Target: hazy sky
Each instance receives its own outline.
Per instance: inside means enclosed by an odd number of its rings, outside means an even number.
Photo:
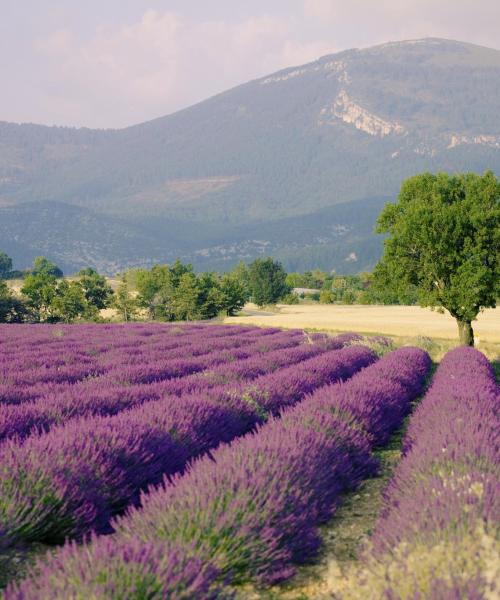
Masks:
[[[307,62],[327,53],[354,47],[363,47],[382,42],[431,36],[463,40],[500,49],[500,0],[122,0],[0,0],[0,120],[95,127],[121,127],[167,114],[231,87],[282,68]]]

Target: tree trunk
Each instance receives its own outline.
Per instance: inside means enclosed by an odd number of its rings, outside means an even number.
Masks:
[[[474,335],[471,323],[471,321],[461,320],[457,319],[458,328],[459,332],[459,337],[461,345],[470,346],[474,346]]]

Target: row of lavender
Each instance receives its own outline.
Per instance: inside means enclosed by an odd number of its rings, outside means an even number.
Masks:
[[[366,552],[364,568],[352,574],[352,584],[345,598],[362,599],[412,600],[416,598],[464,599],[475,600],[500,597],[500,548],[498,542],[500,515],[500,390],[489,362],[481,353],[471,348],[459,348],[448,353],[442,361],[433,379],[432,386],[411,419],[404,443],[404,457],[386,491],[385,506],[372,539],[371,552]]]
[[[339,348],[357,336],[345,334],[332,340],[317,334],[307,345],[302,331],[282,332],[278,330],[256,329],[239,334],[237,328],[208,327],[193,341],[190,335],[183,336],[184,344],[179,344],[179,336],[173,341],[168,337],[169,329],[163,329],[165,339],[155,343],[155,351],[160,342],[165,355],[160,365],[147,363],[151,358],[151,348],[142,351],[141,358],[148,364],[137,366],[133,375],[127,365],[130,357],[135,358],[140,349],[132,351],[127,344],[125,355],[112,355],[113,374],[87,377],[82,381],[58,383],[37,382],[32,385],[10,383],[5,386],[3,397],[0,389],[0,441],[15,435],[25,437],[34,428],[46,430],[55,424],[62,424],[77,416],[110,415],[147,401],[161,398],[167,395],[181,395],[191,392],[199,392],[224,383],[250,379],[286,365],[290,365],[332,348]],[[59,363],[53,356],[52,361],[48,360],[44,378],[65,377],[52,363]],[[172,351],[177,358],[167,357],[168,351],[163,349],[176,343]],[[107,344],[113,343],[117,332],[111,329]],[[18,354],[23,355],[24,347],[20,346]],[[150,383],[137,383],[138,379]],[[63,348],[58,351],[64,356]],[[186,344],[187,337],[192,340]],[[78,364],[77,372],[82,368]]]
[[[70,544],[37,567],[28,580],[7,590],[5,599],[130,598],[208,599],[230,597],[229,586],[250,580],[273,582],[292,575],[294,563],[309,559],[318,549],[317,525],[329,517],[340,501],[340,494],[377,470],[378,465],[371,452],[374,446],[384,442],[409,411],[411,401],[420,393],[430,366],[429,356],[421,350],[406,348],[385,356],[347,381],[322,388],[297,406],[286,410],[250,434],[217,449],[211,456],[197,460],[183,476],[177,476],[142,497],[142,504],[114,522],[115,534],[98,538],[83,546]],[[350,351],[368,352],[361,347]]]
[[[237,335],[218,340],[216,344],[206,341],[198,341],[198,347],[205,347],[206,353],[202,358],[165,360],[160,368],[145,367],[150,375],[154,371],[154,376],[149,383],[132,383],[129,372],[126,367],[115,366],[116,371],[122,369],[121,381],[104,376],[72,384],[58,384],[56,388],[35,386],[39,395],[31,400],[4,405],[0,413],[0,441],[15,435],[24,437],[30,433],[33,427],[47,431],[53,424],[62,424],[73,418],[94,415],[111,415],[150,400],[156,400],[167,395],[181,395],[205,390],[230,381],[245,380],[264,374],[287,364],[292,364],[316,355],[329,348],[342,347],[342,339],[314,344],[303,344],[303,335],[274,333],[262,339],[245,336],[240,340]],[[19,399],[19,394],[25,394],[25,387],[12,385],[9,393],[11,398]],[[175,349],[177,355],[188,350],[184,346]],[[195,363],[197,372],[193,373],[191,368]],[[191,344],[188,349],[193,352]]]
[[[230,375],[237,375],[235,385],[206,385],[201,393],[190,393],[179,396],[165,395],[165,387],[161,399],[144,401],[137,406],[110,416],[99,415],[73,419],[48,431],[6,441],[0,447],[0,527],[3,543],[9,545],[22,541],[60,542],[67,537],[78,537],[92,530],[108,532],[110,517],[137,501],[141,490],[160,481],[163,476],[181,472],[189,460],[252,429],[256,424],[324,384],[347,377],[375,359],[372,351],[359,346],[330,350],[343,346],[346,337],[315,343],[264,354],[240,368],[239,362],[223,367],[226,379],[234,382]],[[81,396],[80,401],[87,409],[91,406],[99,407],[100,397],[89,403]],[[38,399],[36,406],[46,411],[48,403]],[[219,382],[217,378],[205,378],[208,383]]]
[[[202,369],[204,365],[197,367],[195,359],[183,369],[174,362],[177,358],[192,359],[212,352],[240,348],[251,342],[265,341],[268,336],[278,335],[299,341],[303,334],[297,330],[287,333],[274,329],[247,328],[240,331],[228,326],[185,327],[149,324],[124,331],[118,324],[107,328],[103,331],[97,330],[95,325],[77,326],[68,331],[62,330],[62,337],[54,337],[53,330],[44,328],[40,333],[36,326],[24,326],[29,331],[21,330],[24,335],[15,335],[19,330],[14,327],[12,331],[0,325],[0,403],[16,403],[35,399],[48,390],[90,379],[94,380],[106,374],[107,381],[125,384],[148,382],[154,379],[164,379]],[[36,345],[32,343],[31,335],[37,340]]]

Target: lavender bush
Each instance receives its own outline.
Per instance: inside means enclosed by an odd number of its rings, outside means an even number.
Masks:
[[[53,424],[62,424],[77,416],[111,415],[152,399],[159,399],[174,392],[178,395],[195,391],[200,391],[216,385],[217,381],[231,380],[231,365],[237,365],[242,379],[253,377],[252,369],[260,368],[259,374],[276,368],[288,358],[289,364],[324,351],[325,344],[308,345],[299,343],[304,340],[296,331],[291,334],[274,334],[266,336],[264,341],[260,335],[255,338],[245,335],[241,337],[234,335],[216,338],[215,342],[198,340],[196,344],[191,342],[186,346],[175,348],[172,355],[178,357],[180,352],[190,354],[203,347],[206,353],[203,357],[190,360],[174,358],[162,363],[160,367],[151,366],[152,352],[140,354],[141,366],[136,367],[133,378],[129,366],[116,367],[116,363],[124,365],[129,353],[122,356],[112,355],[114,374],[110,376],[109,371],[104,375],[73,384],[64,383],[58,386],[42,387],[37,383],[27,389],[36,389],[36,397],[30,402],[18,401],[2,407],[0,411],[0,441],[14,436],[25,437],[34,430],[47,431]],[[20,390],[22,396],[26,387],[11,384],[9,393],[12,399],[17,398]],[[191,377],[188,373],[205,368],[203,376]],[[287,354],[281,351],[297,347],[298,352]],[[140,380],[139,372],[144,383],[131,383],[131,379]],[[169,375],[173,378],[168,381],[162,381]],[[106,364],[101,358],[100,364]],[[142,366],[144,362],[150,366]]]
[[[321,407],[314,395],[297,407],[283,413],[281,420],[272,420],[256,432],[214,452],[211,459],[202,459],[193,465],[187,474],[143,497],[143,506],[115,522],[120,538],[163,539],[196,546],[203,560],[214,564],[236,583],[252,578],[271,582],[288,576],[294,571],[290,563],[298,558],[304,560],[313,555],[318,545],[315,526],[330,515],[338,502],[340,492],[357,484],[362,477],[374,472],[376,465],[370,454],[371,440],[362,422],[352,414],[342,414],[337,409],[337,391],[340,405],[349,386],[357,387],[357,378],[361,378],[365,386],[397,376],[395,366],[400,356],[402,366],[413,363],[420,375],[410,379],[403,367],[402,384],[394,380],[392,388],[379,388],[378,402],[394,403],[394,398],[404,391],[401,403],[408,405],[421,385],[430,365],[428,354],[416,349],[395,352],[362,371],[344,384],[328,387],[328,392],[320,391]],[[371,414],[373,397],[367,394],[363,412],[364,422],[368,422]]]
[[[500,520],[500,496],[497,489],[500,476],[499,438],[500,424],[500,391],[490,364],[479,351],[466,347],[451,351],[443,359],[433,379],[431,387],[411,419],[404,442],[404,456],[385,493],[384,507],[366,555],[364,567],[352,574],[352,585],[345,598],[399,598],[406,600],[417,598],[493,598],[499,595],[499,574],[498,524]]]
[[[118,573],[127,571],[126,549],[132,544],[138,547],[173,548],[203,565],[213,565],[220,583],[236,583],[251,579],[270,582],[285,578],[293,573],[293,563],[313,556],[319,545],[315,526],[329,516],[339,502],[342,491],[357,484],[361,478],[375,472],[377,464],[370,452],[377,438],[364,427],[369,423],[372,402],[398,404],[394,397],[403,396],[400,403],[408,405],[425,377],[430,360],[424,352],[414,349],[395,352],[367,367],[344,384],[329,386],[260,426],[256,431],[219,448],[208,457],[198,459],[184,475],[165,480],[162,486],[143,496],[142,507],[132,509],[114,524],[118,532],[101,545],[99,540],[78,548],[73,546],[40,563],[27,581],[6,591],[6,600],[42,597],[53,589],[54,598],[78,598],[93,590],[97,573]],[[350,384],[357,390],[358,379],[376,392],[366,395],[365,405],[358,396],[356,411],[349,412],[344,402]],[[342,349],[358,367],[373,362],[373,353],[361,347]],[[175,584],[160,576],[162,597],[177,598]],[[125,580],[124,598],[144,598]],[[413,379],[403,367],[411,361],[419,374]],[[188,584],[192,572],[187,568],[181,578]],[[381,380],[385,381],[392,377],[392,386],[376,386]],[[401,381],[397,380],[397,360],[401,361]],[[407,407],[396,414],[405,414]]]
[[[119,546],[107,536],[94,541],[83,554],[76,545],[69,544],[55,556],[49,569],[40,564],[41,574],[33,581],[26,581],[17,588],[8,589],[5,597],[14,600],[123,600],[127,599],[170,600],[215,600],[229,597],[215,581],[218,572],[212,565],[203,563],[191,553],[187,553],[182,549],[159,543],[143,543],[135,540]],[[53,577],[58,566],[68,574],[67,578]]]
[[[50,431],[5,441],[0,447],[0,522],[6,542],[31,541],[60,542],[67,536],[80,538],[89,531],[108,532],[110,516],[121,511],[128,505],[136,503],[141,490],[160,481],[162,476],[182,472],[187,462],[205,452],[246,432],[267,416],[267,405],[251,404],[233,393],[229,398],[220,393],[220,387],[211,393],[186,394],[179,397],[165,395],[163,382],[157,382],[158,401],[150,397],[147,402],[141,395],[141,389],[133,388],[128,405],[139,404],[112,416],[96,416],[74,419],[56,427],[49,419],[61,420],[74,414],[51,411],[55,406],[41,399],[33,404],[43,420],[45,413]],[[325,383],[346,377],[375,359],[373,353],[360,347],[337,350],[326,350],[339,345],[333,338],[332,342],[318,340],[317,344],[282,348],[277,355],[275,350],[237,362],[244,367],[236,370],[236,379],[251,378],[264,371],[275,371],[281,364],[300,363],[295,376],[292,396],[288,393],[289,367],[275,372],[273,381],[276,387],[274,398],[276,406],[295,402],[312,389]],[[70,395],[70,401],[57,407],[80,404],[88,410],[90,406],[99,406],[102,399],[98,395],[90,405],[86,398]],[[23,433],[22,425],[30,422],[19,405],[17,419],[8,411],[9,423]],[[117,398],[104,395],[104,405],[112,405]],[[231,370],[223,365],[224,378],[230,379]],[[294,344],[297,333],[291,333]]]

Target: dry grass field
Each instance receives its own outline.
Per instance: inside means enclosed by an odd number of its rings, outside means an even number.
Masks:
[[[399,343],[411,343],[417,340],[419,345],[429,337],[445,351],[459,341],[456,322],[448,313],[444,314],[414,306],[325,305],[318,304],[278,305],[276,310],[260,310],[254,305],[248,304],[241,316],[225,318],[225,323],[255,324],[263,326],[273,326],[287,328],[300,328],[335,332],[348,331],[370,334],[381,334],[393,337]],[[494,359],[500,355],[500,307],[485,310],[473,324],[475,335],[476,346]]]

